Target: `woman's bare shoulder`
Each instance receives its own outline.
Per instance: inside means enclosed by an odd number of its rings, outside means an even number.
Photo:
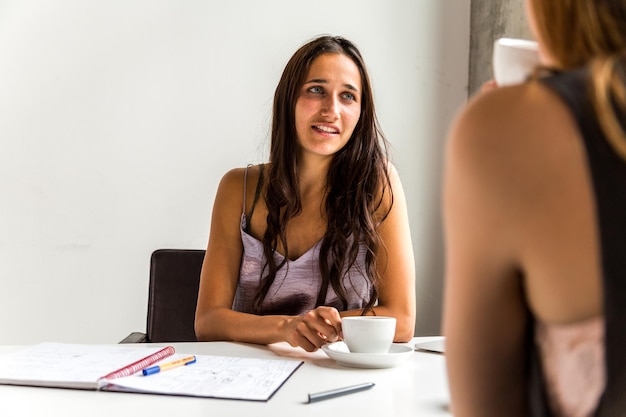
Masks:
[[[238,189],[243,192],[244,180],[248,182],[248,184],[256,185],[258,181],[262,167],[266,170],[266,166],[262,164],[250,165],[243,167],[232,168],[224,174],[220,182],[220,188],[230,192]]]
[[[507,171],[514,167],[507,162],[532,163],[548,153],[542,152],[552,147],[569,143],[578,136],[576,124],[568,108],[555,93],[539,82],[532,82],[522,85],[497,89],[474,97],[457,117],[451,128],[448,146],[450,151],[459,158],[470,158],[479,164],[492,162],[487,167],[503,169]]]
[[[518,132],[522,133],[529,128],[541,128],[550,127],[543,122],[551,121],[557,123],[566,121],[569,111],[560,98],[550,89],[538,81],[533,81],[522,85],[500,88],[478,95],[470,100],[468,104],[460,114],[458,121],[463,124],[464,129],[470,129],[468,133],[473,132],[475,128],[479,128],[484,133],[498,134],[503,132],[512,133]],[[520,131],[516,129],[521,127],[525,127]]]
[[[531,214],[541,210],[545,211],[559,203],[553,200],[561,195],[562,191],[579,180],[578,173],[584,161],[584,152],[576,123],[565,104],[549,89],[536,81],[529,84],[491,91],[472,100],[460,114],[451,129],[446,151],[445,174],[444,208],[448,221],[464,227],[482,227],[498,231],[500,240],[508,243],[499,246],[502,254],[501,258],[507,262],[518,261],[514,247],[527,222],[533,221]]]

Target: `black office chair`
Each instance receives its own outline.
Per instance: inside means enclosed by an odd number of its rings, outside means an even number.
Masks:
[[[205,255],[205,250],[182,249],[158,249],[151,254],[149,291],[146,332],[133,332],[119,343],[191,342],[196,340],[194,328],[195,314],[202,263]]]

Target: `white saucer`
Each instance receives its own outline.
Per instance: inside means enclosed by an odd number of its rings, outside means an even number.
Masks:
[[[413,348],[402,344],[392,344],[388,353],[382,354],[354,353],[350,353],[344,342],[337,342],[328,344],[322,346],[322,350],[331,358],[335,360],[339,364],[350,367],[365,368],[386,368],[395,367],[410,356],[413,352]]]

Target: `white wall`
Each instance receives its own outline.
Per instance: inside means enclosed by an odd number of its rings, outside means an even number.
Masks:
[[[288,57],[311,37],[326,33],[346,36],[359,46],[370,68],[381,125],[393,146],[394,159],[406,187],[416,257],[418,306],[417,334],[436,334],[440,324],[442,264],[439,198],[441,152],[448,123],[466,98],[469,37],[469,0],[319,0],[313,3],[290,0],[238,0],[216,1],[170,0],[0,0],[0,344],[24,344],[45,341],[112,343],[145,326],[149,255],[156,248],[205,248],[212,205],[219,178],[230,168],[265,160],[273,91]]]

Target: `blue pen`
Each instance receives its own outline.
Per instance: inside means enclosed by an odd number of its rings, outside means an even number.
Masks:
[[[147,368],[142,371],[143,375],[146,376],[161,372],[178,367],[187,365],[192,364],[196,362],[196,356],[190,356],[181,359],[166,363],[161,365],[157,365]]]

